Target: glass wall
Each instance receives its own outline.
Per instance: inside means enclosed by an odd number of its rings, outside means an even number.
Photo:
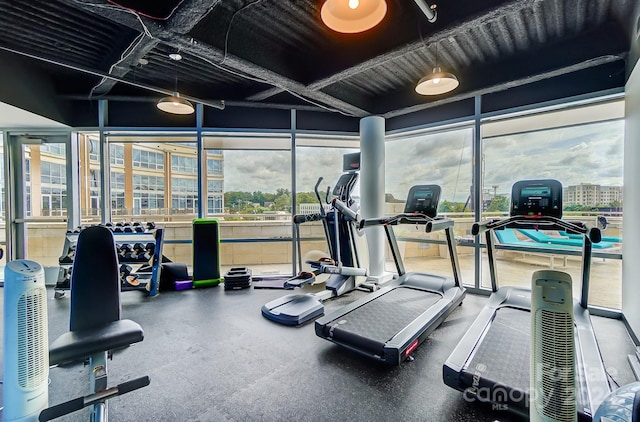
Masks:
[[[66,148],[70,138],[70,133],[33,131],[28,134],[21,132],[5,132],[9,143],[7,150],[16,161],[12,167],[12,179],[17,187],[13,197],[15,202],[14,211],[10,221],[14,224],[17,239],[10,239],[13,250],[18,252],[18,256],[34,260],[46,267],[58,265],[58,258],[61,252],[68,221],[76,221],[78,214],[69,212],[78,192],[73,192],[68,188],[72,184],[70,167],[77,166],[77,160],[69,160],[70,153]],[[2,236],[4,243],[5,231]]]
[[[94,223],[99,223],[101,220],[100,207],[101,185],[101,161],[99,137],[98,133],[84,133],[78,135],[79,144],[80,166],[80,186],[81,216],[83,221]]]
[[[590,304],[612,308],[621,308],[621,254],[624,122],[621,118],[621,101],[610,103],[584,106],[491,121],[483,125],[482,186],[482,210],[485,217],[507,215],[512,184],[518,180],[548,178],[559,180],[563,185],[563,213],[565,218],[582,221],[595,227],[597,217],[604,217],[608,222],[603,241],[592,249],[597,257],[592,260]],[[566,245],[570,235],[563,232],[518,230],[504,229],[496,238],[498,244],[507,248],[512,245],[546,249],[533,253],[502,249],[498,253],[499,276],[501,284],[530,286],[530,274],[536,269],[547,267],[568,272],[572,275],[575,295],[579,296],[581,285],[581,239],[576,237],[574,245]],[[490,281],[486,273],[482,280],[482,287],[490,287]],[[554,245],[560,239],[565,245],[549,249],[549,244]],[[583,123],[585,115],[591,115],[587,123]]]
[[[262,275],[291,274],[292,270],[292,214],[291,139],[290,134],[248,133],[207,133],[203,138],[206,154],[207,214],[220,220],[221,240],[221,260],[223,272],[231,267],[246,266],[252,269],[253,274]]]
[[[343,135],[319,135],[301,134],[296,139],[296,148],[295,152],[296,164],[296,214],[310,214],[320,212],[320,205],[327,210],[331,207],[327,202],[333,197],[330,193],[327,199],[327,191],[332,192],[341,175],[345,172],[343,165],[343,155],[359,152],[359,137]],[[321,222],[317,221],[299,225],[300,235],[300,246],[302,269],[309,271],[309,266],[305,264],[305,260],[316,260],[320,257],[329,257],[328,244]],[[358,236],[356,243],[358,250],[356,251],[361,262],[365,260],[367,252],[363,236]],[[352,194],[356,209],[359,208],[360,193],[358,180]],[[314,189],[321,177],[322,179],[318,187],[321,203],[319,202]]]
[[[80,161],[80,205],[83,224],[102,221],[100,214],[102,165],[107,167],[111,214],[105,221],[153,221],[165,230],[165,255],[176,262],[192,263],[192,222],[202,208],[202,215],[220,220],[223,270],[232,266],[250,266],[255,274],[290,274],[294,269],[292,214],[317,212],[320,206],[313,187],[322,176],[319,188],[322,202],[343,171],[343,154],[359,151],[358,134],[321,133],[296,133],[294,139],[290,131],[231,131],[221,132],[205,131],[202,138],[205,156],[199,157],[195,133],[107,132],[107,157],[101,157],[98,133],[78,133]],[[511,186],[516,180],[532,178],[557,178],[564,184],[563,199],[565,216],[593,223],[597,217],[606,217],[608,224],[604,241],[594,249],[590,304],[620,308],[622,222],[623,100],[617,98],[588,103],[567,104],[510,115],[477,115],[482,133],[476,135],[472,119],[460,124],[394,132],[386,135],[385,193],[386,215],[401,213],[410,187],[419,184],[436,184],[442,187],[439,214],[453,218],[464,284],[487,289],[490,285],[483,244],[469,233],[478,212],[483,218],[507,215]],[[57,138],[39,143],[29,140],[21,146],[24,165],[25,217],[63,226],[70,194],[67,190],[68,162],[64,144]],[[501,284],[528,285],[531,272],[541,267],[562,269],[571,273],[579,290],[579,249],[575,247],[547,252],[534,249],[541,241],[517,232],[511,241],[499,242],[498,267]],[[450,264],[442,233],[427,234],[418,227],[397,227],[397,235],[408,271],[450,272]],[[328,249],[321,223],[301,225],[302,254]],[[473,181],[474,162],[478,163],[481,181]],[[481,198],[478,206],[472,201],[475,185]],[[545,236],[568,237],[564,233],[542,232]],[[478,277],[476,273],[476,255],[481,257]],[[29,249],[38,244],[30,234]],[[359,256],[365,259],[367,246],[363,246]],[[531,249],[522,251],[512,241]],[[395,270],[388,257],[387,270]],[[359,201],[358,186],[352,194]],[[197,174],[201,158],[203,173]],[[4,208],[4,189],[0,204]],[[202,200],[197,194],[202,186]]]
[[[30,164],[28,168],[31,172],[28,185],[31,189],[31,217],[42,217],[65,216],[67,212],[67,189],[65,144],[57,144],[50,144],[30,145],[26,146],[25,157]],[[39,177],[35,178],[37,172],[40,172]],[[34,207],[35,203],[40,206]]]
[[[0,278],[4,279],[4,268],[6,261],[6,240],[6,190],[4,164],[4,133],[0,130],[0,247],[3,249],[2,258],[0,258]]]
[[[442,190],[439,206],[439,215],[448,216],[455,220],[454,232],[458,239],[469,238],[474,215],[471,205],[473,129],[469,124],[444,129],[417,131],[392,137],[386,144],[385,154],[386,194],[386,213],[389,215],[403,212],[407,194],[412,186],[424,184],[435,184],[440,186]],[[401,225],[395,229],[407,271],[424,271],[450,275],[451,268],[443,231],[427,235],[424,230],[424,226]],[[461,267],[463,284],[474,285],[473,249],[461,242],[458,248],[459,262]],[[391,271],[395,268],[392,261],[387,261],[386,269]]]

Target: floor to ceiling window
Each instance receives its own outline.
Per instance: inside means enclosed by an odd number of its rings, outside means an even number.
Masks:
[[[6,204],[6,190],[4,164],[4,133],[0,130],[0,245],[4,250],[6,247],[6,211],[7,213]],[[0,272],[3,277],[6,260],[5,252],[0,260]]]
[[[310,214],[320,212],[321,205],[327,211],[330,207],[330,202],[333,197],[332,193],[341,175],[345,173],[344,162],[345,154],[351,154],[359,152],[359,138],[353,135],[322,135],[301,134],[296,137],[296,148],[295,152],[296,164],[296,214]],[[314,260],[321,256],[328,256],[328,244],[321,221],[303,223],[299,226],[300,234],[300,246],[302,269],[311,270],[309,266],[305,264],[306,258]],[[360,241],[356,242],[359,259],[364,262],[366,254],[366,245],[363,238],[357,237]],[[360,193],[358,180],[353,190],[352,195],[356,210],[359,206]],[[319,180],[318,190],[319,200],[314,189]]]
[[[291,138],[289,133],[248,133],[205,133],[203,141],[206,152],[207,200],[207,214],[220,220],[221,244],[221,261],[223,268],[249,266],[256,275],[271,274],[291,274],[292,268],[291,220],[292,215],[291,150]]]
[[[317,192],[324,208],[343,169],[343,154],[360,151],[358,134],[300,132],[293,137],[291,131],[203,131],[203,157],[199,156],[195,132],[106,132],[106,149],[100,149],[98,133],[81,133],[71,141],[79,143],[79,207],[83,224],[101,221],[153,221],[166,232],[165,255],[176,262],[192,263],[192,221],[200,215],[220,220],[222,270],[234,266],[250,266],[255,274],[288,274],[299,269],[294,262],[292,214],[316,212],[321,208],[314,187],[321,177]],[[409,188],[417,184],[438,184],[442,189],[439,213],[454,219],[458,254],[465,285],[489,288],[487,268],[483,243],[470,234],[477,211],[485,218],[507,215],[511,185],[518,179],[555,178],[563,183],[564,216],[593,223],[597,217],[605,217],[608,224],[602,244],[594,248],[590,304],[613,308],[620,308],[621,282],[623,128],[621,98],[612,98],[589,103],[567,104],[513,114],[479,115],[481,134],[475,134],[472,118],[461,124],[388,132],[385,142],[385,215],[402,213]],[[24,188],[24,218],[30,219],[29,230],[39,224],[56,224],[66,231],[67,205],[76,193],[68,191],[71,164],[65,145],[67,135],[36,138],[14,134],[20,141]],[[577,247],[543,253],[522,252],[507,241],[498,243],[500,283],[526,285],[533,270],[544,267],[567,270],[579,286],[579,251]],[[442,233],[427,234],[419,227],[396,227],[407,270],[449,273],[449,260]],[[301,254],[328,248],[320,222],[301,225]],[[535,248],[537,240],[516,232],[513,239]],[[480,169],[480,181],[473,181],[474,152]],[[110,216],[100,216],[102,199],[112,208]],[[108,198],[102,198],[103,174],[108,174]],[[41,256],[56,256],[60,247],[44,250]],[[473,201],[475,185],[482,199],[476,205]],[[29,235],[29,248],[37,247],[36,236]],[[357,203],[360,195],[358,185],[352,194]],[[361,258],[366,256],[366,242],[362,242]],[[563,236],[567,234],[544,232],[545,236]],[[481,258],[479,265],[474,261],[477,252]],[[394,269],[388,256],[387,269]],[[203,173],[198,173],[201,158]],[[4,208],[4,191],[0,204]]]
[[[511,187],[517,180],[532,179],[556,179],[563,184],[563,218],[582,221],[595,227],[597,217],[606,217],[607,225],[602,243],[594,245],[594,257],[591,265],[590,304],[612,308],[621,308],[621,245],[623,197],[623,140],[624,136],[623,101],[616,101],[576,106],[521,116],[508,116],[490,120],[483,124],[482,189],[482,208],[484,217],[503,216],[508,213]],[[571,273],[576,294],[580,291],[581,272],[580,239],[576,239],[575,246],[568,245],[548,252],[527,253],[505,250],[499,250],[499,277],[502,284],[529,286],[531,272],[540,267],[550,267]],[[569,235],[561,232],[512,230],[506,229],[497,238],[497,244],[537,247],[552,244],[559,238],[565,242]],[[485,271],[482,281],[482,287],[489,287],[490,280]]]
[[[413,185],[440,185],[441,193],[438,210],[440,215],[453,218],[455,222],[454,233],[458,239],[469,238],[473,217],[471,200],[473,128],[468,124],[460,126],[400,133],[387,138],[385,153],[385,187],[387,214],[395,214],[403,212],[407,194]],[[395,229],[403,255],[405,267],[409,271],[422,271],[451,274],[450,259],[446,248],[443,243],[445,238],[442,232],[429,234],[425,233],[425,226],[403,225]],[[464,284],[474,285],[473,249],[460,242],[457,250]],[[390,271],[394,269],[392,261],[388,261],[385,268]]]
[[[82,133],[78,135],[79,144],[80,166],[80,194],[81,214],[83,221],[94,223],[99,223],[101,220],[100,206],[101,186],[101,161],[99,135],[95,133]]]

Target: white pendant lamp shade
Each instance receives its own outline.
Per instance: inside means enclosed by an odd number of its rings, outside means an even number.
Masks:
[[[194,113],[194,108],[192,104],[187,100],[180,97],[178,92],[174,92],[172,96],[162,97],[157,104],[157,107],[161,110],[168,113],[175,114],[190,114]]]
[[[442,71],[440,67],[434,68],[432,73],[420,79],[415,89],[418,94],[425,95],[437,95],[449,92],[455,89],[459,84],[459,82],[455,75],[451,73]]]
[[[387,5],[385,0],[326,0],[321,9],[321,17],[324,23],[330,28],[335,31],[343,33],[356,33],[365,31],[375,26],[382,21],[387,11]]]

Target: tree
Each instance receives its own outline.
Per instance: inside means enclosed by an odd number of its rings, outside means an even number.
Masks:
[[[290,191],[288,189],[282,188],[277,188],[275,196],[277,197],[283,195],[290,195]]]
[[[257,203],[261,204],[259,205],[264,205],[265,199],[265,195],[263,192],[259,191],[254,191],[252,194],[252,202]]]
[[[438,208],[439,212],[443,213],[462,212],[464,207],[464,203],[457,202],[453,202],[446,200],[442,200],[444,201],[441,201]]]
[[[299,192],[296,197],[296,201],[298,204],[305,203],[317,203],[317,199],[314,193],[310,192]]]
[[[244,205],[248,202],[252,202],[252,194],[248,192],[231,191],[225,193],[224,196],[225,203],[230,209],[238,211],[244,209]]]
[[[563,207],[564,211],[570,211],[577,212],[586,211],[590,211],[592,207],[588,206],[575,204],[576,205],[567,205]]]
[[[291,204],[291,199],[290,195],[287,190],[282,189],[278,189],[278,191],[283,191],[279,193],[281,194],[277,194],[274,203],[274,207],[276,211],[289,211]],[[288,193],[284,193],[285,190]]]
[[[487,212],[504,212],[509,210],[510,200],[507,196],[496,196],[492,198],[490,205],[486,209]]]

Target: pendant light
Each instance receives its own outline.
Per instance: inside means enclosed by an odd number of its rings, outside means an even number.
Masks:
[[[415,88],[415,90],[418,94],[425,95],[437,95],[449,92],[455,89],[459,84],[457,77],[452,73],[444,71],[438,66],[438,60],[437,43],[436,45],[436,64],[431,74],[426,75],[425,77],[421,78]]]
[[[194,113],[195,110],[192,104],[188,100],[181,98],[177,90],[177,62],[183,58],[179,53],[173,53],[169,55],[171,60],[175,61],[175,85],[173,95],[161,98],[157,104],[158,109],[168,113],[185,115]]]
[[[331,29],[337,32],[346,33],[356,33],[363,32],[374,27],[382,21],[387,11],[387,4],[385,0],[326,0],[321,9],[321,17],[323,22]]]

